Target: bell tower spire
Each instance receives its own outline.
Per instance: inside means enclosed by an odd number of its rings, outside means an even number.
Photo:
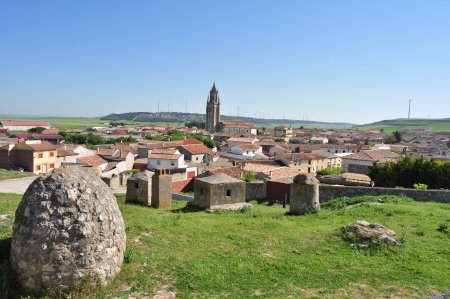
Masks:
[[[206,117],[205,128],[208,132],[213,133],[217,131],[218,127],[218,123],[220,120],[220,101],[217,88],[216,89],[215,82],[214,82],[209,94],[207,103],[206,112]]]

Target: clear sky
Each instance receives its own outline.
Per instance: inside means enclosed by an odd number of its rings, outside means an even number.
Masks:
[[[412,117],[450,117],[450,0],[323,1],[319,0],[269,1],[230,0],[134,1],[64,1],[0,1],[0,114],[83,116],[99,116],[114,112],[156,111],[159,98],[161,111],[184,111],[188,101],[188,112],[204,113],[206,100],[211,85],[215,80],[222,102],[222,114],[242,115],[262,117],[303,119],[362,123],[407,116],[408,98],[412,98]]]

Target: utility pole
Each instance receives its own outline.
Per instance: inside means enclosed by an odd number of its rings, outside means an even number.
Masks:
[[[412,99],[409,99],[408,103],[409,101],[408,115],[408,119],[410,119],[411,105]]]
[[[158,100],[158,116],[161,116],[159,115],[160,111],[160,97]]]

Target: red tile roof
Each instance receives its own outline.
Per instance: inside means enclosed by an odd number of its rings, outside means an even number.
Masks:
[[[82,157],[79,157],[77,160],[81,161],[83,163],[90,166],[97,166],[108,163],[107,162],[107,161],[102,158],[98,155],[94,154],[94,155]]]
[[[195,155],[196,154],[207,154],[211,156],[214,156],[215,154],[212,150],[202,143],[200,144],[196,144],[182,145],[181,147],[185,150],[191,154]]]
[[[149,157],[149,159],[157,159],[174,160],[178,160],[178,158],[182,155],[180,154],[150,154]]]
[[[0,121],[0,123],[4,126],[40,126],[44,127],[49,126],[49,124],[48,122],[36,121]]]
[[[34,144],[25,144],[29,147],[35,151],[53,151],[57,149],[56,145],[50,143],[45,141],[40,142],[42,143]]]

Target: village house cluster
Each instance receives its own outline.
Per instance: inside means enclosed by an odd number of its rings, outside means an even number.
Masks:
[[[81,166],[94,168],[111,187],[125,186],[132,172],[168,170],[172,176],[173,192],[193,190],[193,178],[204,176],[200,181],[207,182],[205,174],[213,175],[222,174],[237,179],[244,179],[250,174],[259,180],[273,183],[281,189],[300,173],[314,174],[328,168],[343,168],[345,172],[363,175],[368,174],[370,166],[377,162],[394,161],[406,155],[410,156],[445,160],[450,157],[449,150],[450,134],[420,130],[410,130],[401,132],[401,139],[386,143],[392,134],[380,131],[365,131],[353,129],[308,129],[300,126],[284,125],[260,128],[240,120],[221,120],[219,92],[214,83],[211,89],[207,100],[205,129],[184,126],[146,125],[123,125],[115,123],[106,123],[102,126],[88,127],[82,130],[70,130],[63,132],[51,127],[49,122],[4,120],[0,122],[0,168],[31,172],[39,175],[61,167]],[[66,134],[84,135],[90,134],[111,140],[119,138],[133,138],[132,142],[117,141],[113,143],[92,145],[82,144],[73,144],[64,139]],[[172,141],[170,135],[174,130],[186,137]],[[221,178],[213,180],[216,184],[221,180],[229,183],[233,180]],[[203,138],[192,138],[193,133]],[[32,132],[36,128],[40,128],[39,132]],[[208,146],[202,141],[209,140]]]

